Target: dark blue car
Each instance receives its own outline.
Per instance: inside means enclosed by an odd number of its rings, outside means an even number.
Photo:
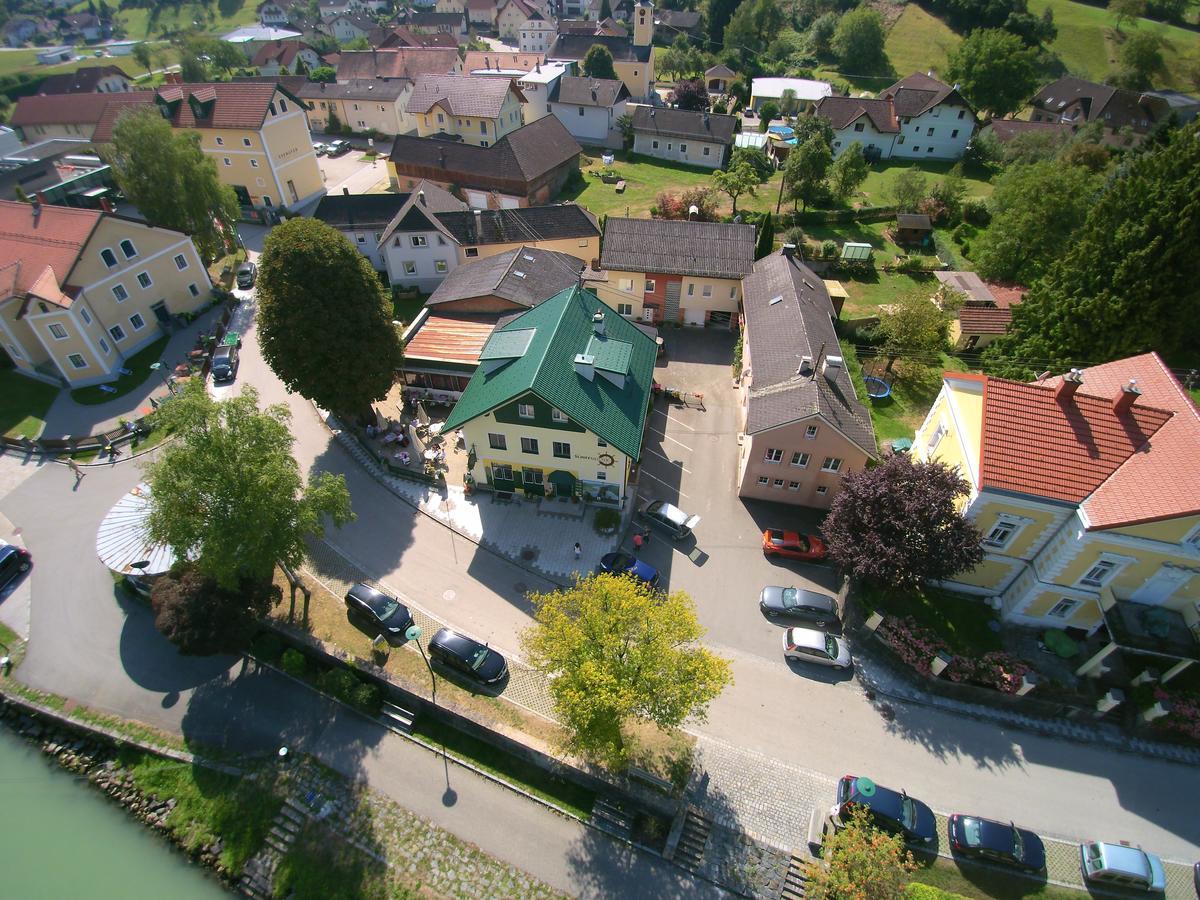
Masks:
[[[653,567],[629,553],[622,551],[616,551],[603,556],[600,563],[600,570],[605,573],[616,574],[628,574],[646,583],[653,588],[658,588],[660,577],[658,571]]]
[[[861,806],[867,809],[875,825],[889,832],[901,834],[906,842],[921,844],[934,844],[936,840],[936,820],[934,814],[926,804],[901,792],[877,785],[870,779],[859,776],[846,775],[839,781],[837,791],[837,803],[834,812],[837,817],[846,818],[853,807]]]
[[[952,850],[956,854],[1021,868],[1030,872],[1039,872],[1043,870],[1046,862],[1044,845],[1038,835],[1009,823],[1002,823],[978,817],[955,813],[950,816],[948,822],[948,833]]]

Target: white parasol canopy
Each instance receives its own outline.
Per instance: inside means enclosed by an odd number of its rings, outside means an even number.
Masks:
[[[175,554],[169,546],[149,543],[145,525],[149,510],[150,487],[142,482],[120,499],[105,517],[97,531],[96,548],[100,559],[111,571],[128,575],[157,575],[167,572],[175,562]],[[133,565],[145,562],[144,566]]]

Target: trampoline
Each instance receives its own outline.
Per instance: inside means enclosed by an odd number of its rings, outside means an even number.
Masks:
[[[885,399],[890,396],[892,389],[891,384],[883,379],[872,375],[865,375],[864,380],[868,397],[873,400]]]

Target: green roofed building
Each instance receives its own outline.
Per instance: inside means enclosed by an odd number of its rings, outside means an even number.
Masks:
[[[638,461],[650,401],[656,353],[655,341],[589,291],[575,285],[495,328],[479,354],[479,364],[443,429],[463,431],[475,483],[500,491],[520,491],[533,496],[576,496],[616,506],[624,502],[630,467]]]

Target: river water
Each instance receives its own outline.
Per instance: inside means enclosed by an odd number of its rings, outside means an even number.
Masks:
[[[217,881],[95,789],[43,757],[40,751],[0,726],[0,898],[95,898],[99,900],[162,900],[214,900],[228,896]]]

